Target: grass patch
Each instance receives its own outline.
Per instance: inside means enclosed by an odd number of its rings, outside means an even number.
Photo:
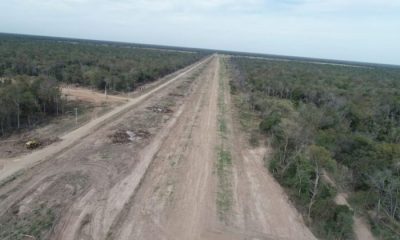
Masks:
[[[231,170],[232,160],[230,152],[221,148],[218,151],[218,160],[216,165],[217,171],[218,180],[217,203],[218,213],[221,220],[226,220],[226,214],[230,211],[232,207],[233,197],[231,179]]]
[[[227,126],[226,122],[224,118],[220,118],[219,121],[219,130],[222,135],[225,135],[227,131]]]
[[[18,240],[23,239],[27,235],[35,237],[37,239],[48,239],[49,232],[53,227],[55,222],[56,216],[53,210],[43,205],[28,213],[21,214],[21,216],[15,214],[11,214],[7,217],[2,219],[0,226],[0,239],[7,240]]]
[[[217,205],[218,213],[220,220],[226,222],[227,220],[227,213],[231,210],[233,201],[233,196],[232,185],[231,181],[232,177],[231,169],[232,165],[232,157],[229,149],[224,147],[224,143],[227,138],[228,128],[228,124],[226,118],[225,89],[226,89],[224,80],[225,70],[225,66],[223,62],[222,63],[221,71],[219,77],[219,85],[218,108],[218,123],[219,133],[221,138],[221,142],[219,148],[218,146],[217,155],[216,170],[218,179],[217,194]]]
[[[20,170],[6,178],[4,180],[0,182],[0,188],[3,187],[8,184],[12,182],[20,176],[25,171],[21,170]]]
[[[399,226],[396,226],[396,223],[389,221],[391,220],[385,219],[381,219],[378,221],[371,219],[370,224],[371,224],[372,232],[378,239],[393,240],[398,240],[400,235],[400,231]]]

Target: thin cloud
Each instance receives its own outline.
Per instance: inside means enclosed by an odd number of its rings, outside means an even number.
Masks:
[[[380,12],[384,11],[391,12],[398,11],[400,8],[400,1],[396,0],[305,0],[293,1],[287,0],[289,1],[284,1],[292,10],[303,11],[310,13],[335,13],[348,12],[367,13]]]
[[[99,39],[183,46],[292,55],[400,64],[398,42],[400,42],[400,20],[400,0],[240,0],[79,0],[10,0],[0,2],[1,13],[0,18],[0,32],[10,32],[57,36]]]

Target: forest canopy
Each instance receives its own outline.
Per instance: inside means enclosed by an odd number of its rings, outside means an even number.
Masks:
[[[199,60],[205,55],[196,51],[191,52],[178,49],[145,48],[139,45],[93,41],[59,39],[55,38],[42,38],[16,35],[0,34],[0,134],[4,134],[6,131],[30,125],[45,116],[57,114],[63,111],[63,102],[59,88],[60,84],[72,84],[85,86],[103,90],[128,92],[133,90],[139,86],[162,77]]]
[[[400,68],[379,66],[343,66],[292,61],[280,61],[235,57],[231,59],[236,75],[233,88],[241,91],[250,109],[256,112],[260,118],[259,131],[269,137],[274,150],[273,157],[267,164],[274,175],[289,191],[291,195],[311,222],[318,236],[329,239],[352,239],[351,219],[352,211],[347,206],[337,205],[334,200],[338,191],[351,192],[349,200],[358,213],[366,215],[371,222],[374,233],[382,239],[397,239],[400,232]],[[330,176],[336,184],[329,183],[326,176]]]

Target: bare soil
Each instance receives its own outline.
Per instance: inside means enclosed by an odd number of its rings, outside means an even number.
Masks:
[[[155,95],[156,97],[159,91],[163,89],[171,83],[180,79],[199,66],[204,62],[200,62],[168,76],[164,79],[160,80],[160,84],[153,83],[149,88],[140,95],[131,94],[137,97],[130,98],[128,102],[115,108],[107,113],[90,121],[81,127],[65,134],[60,137],[61,141],[58,141],[57,143],[43,149],[33,152],[29,154],[12,158],[0,159],[0,182],[24,169],[32,166],[42,161],[47,160],[55,155],[76,144],[83,138],[94,132],[104,125],[109,123],[136,106],[143,101]]]
[[[128,101],[126,97],[113,95],[106,95],[97,91],[81,87],[75,87],[70,85],[66,85],[61,88],[63,96],[68,100],[71,101],[81,101],[93,103],[97,104],[108,103],[115,103]]]
[[[23,173],[0,185],[0,239],[22,239],[10,237],[10,228],[15,236],[28,235],[33,220],[41,219],[33,225],[41,230],[34,235],[41,239],[77,239],[81,240],[124,239],[261,239],[314,239],[293,206],[289,202],[284,192],[263,166],[263,159],[269,150],[265,148],[252,149],[246,145],[229,110],[227,114],[227,125],[230,132],[225,140],[232,154],[232,206],[222,213],[227,217],[220,219],[217,203],[218,179],[215,166],[218,159],[218,146],[221,142],[221,137],[218,133],[218,97],[220,93],[221,64],[217,55],[175,74],[171,80],[167,81],[73,132],[63,137],[59,144],[55,144],[36,152],[27,159],[19,159],[16,164],[5,165],[7,171],[2,171],[1,177],[25,168]],[[116,145],[110,137],[115,133],[124,139],[139,130],[147,131],[146,137]],[[225,103],[232,110],[228,92],[226,88]],[[172,111],[152,111],[154,106]]]
[[[119,129],[114,132],[114,133],[109,135],[110,140],[111,138],[112,143],[121,144],[128,143],[134,141],[141,140],[149,137],[150,135],[150,133],[146,130],[135,130],[135,131]]]
[[[8,158],[13,158],[33,152],[31,150],[26,148],[25,143],[32,140],[40,142],[40,149],[60,140],[61,136],[85,124],[86,123],[103,115],[112,109],[130,100],[124,97],[108,95],[106,99],[105,95],[89,89],[69,86],[61,87],[63,98],[68,101],[68,105],[78,107],[78,122],[75,124],[75,113],[71,111],[65,113],[37,126],[32,127],[33,129],[24,130],[14,133],[9,136],[0,138],[0,159],[0,163]]]

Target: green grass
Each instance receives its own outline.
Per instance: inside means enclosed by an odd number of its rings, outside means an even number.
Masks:
[[[371,219],[370,221],[372,233],[379,239],[392,240],[398,240],[400,237],[399,238],[400,230],[398,225],[397,227],[395,223],[391,223],[390,220],[386,219],[382,219],[378,221],[375,221]]]
[[[227,126],[226,122],[224,118],[220,118],[222,119],[219,119],[219,130],[222,135],[225,135],[227,131]]]
[[[231,179],[231,169],[232,161],[230,152],[221,148],[218,151],[218,160],[216,165],[218,180],[217,203],[218,212],[221,220],[225,220],[226,214],[231,210],[232,206],[233,197]]]
[[[223,62],[221,63],[221,70],[219,78],[219,85],[218,108],[218,128],[221,141],[217,150],[217,154],[216,171],[218,180],[217,191],[217,197],[216,201],[218,214],[221,221],[227,221],[227,215],[232,208],[233,200],[233,193],[231,179],[232,181],[232,174],[231,170],[232,166],[232,158],[231,153],[229,149],[225,147],[225,141],[227,140],[229,127],[226,118],[226,113],[225,94],[226,88],[224,79],[225,77],[225,66]]]
[[[30,212],[19,215],[13,214],[1,220],[0,229],[0,239],[7,240],[17,240],[24,239],[24,235],[34,236],[37,239],[46,239],[49,231],[54,225],[56,217],[54,211],[50,208],[42,205],[36,209]]]

